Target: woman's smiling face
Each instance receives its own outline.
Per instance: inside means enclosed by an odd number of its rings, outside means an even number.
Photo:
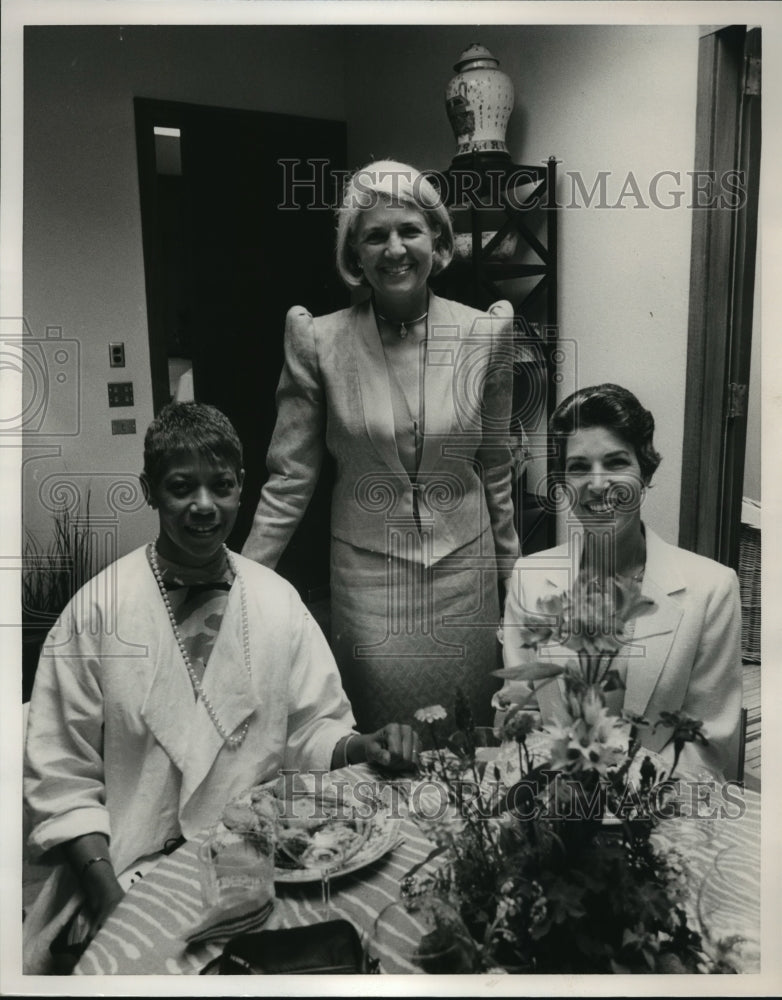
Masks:
[[[565,471],[575,514],[583,524],[611,521],[615,524],[619,534],[640,523],[640,504],[644,483],[635,449],[630,444],[607,427],[595,426],[580,429],[567,439]]]
[[[432,269],[435,234],[431,230],[425,216],[417,209],[381,199],[378,203],[360,214],[353,240],[353,246],[366,279],[381,301],[403,301],[409,298],[421,297],[421,293],[427,293],[427,282]]]
[[[196,454],[184,453],[173,457],[166,465],[157,483],[148,485],[150,504],[158,511],[160,530],[157,548],[163,557],[182,565],[197,566],[209,562],[216,554],[231,532],[237,516],[244,474],[243,469],[238,472],[227,462],[206,459]]]

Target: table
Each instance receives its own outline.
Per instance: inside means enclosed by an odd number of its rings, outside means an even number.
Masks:
[[[185,937],[202,913],[201,888],[197,855],[199,839],[183,845],[131,888],[82,956],[73,973],[79,975],[102,975],[197,974],[224,949],[225,939],[215,939],[186,950]],[[718,936],[740,933],[759,942],[760,886],[760,795],[747,789],[742,792],[734,785],[735,807],[729,806],[727,811],[744,813],[738,818],[664,820],[655,836],[678,847],[687,859],[695,885],[719,870],[720,878],[708,878],[698,902]],[[399,846],[369,866],[332,881],[331,916],[348,918],[361,932],[369,932],[375,917],[386,905],[399,899],[401,881],[412,866],[426,858],[433,846],[407,817],[401,820]],[[291,927],[320,921],[321,885],[317,884],[278,886],[276,903],[267,927]],[[378,779],[368,767],[358,766],[335,773],[350,778]],[[749,954],[747,972],[759,971],[759,957]]]
[[[148,875],[133,885],[87,949],[74,970],[75,975],[199,974],[208,963],[222,953],[226,939],[213,939],[195,947],[186,948],[185,937],[198,920],[202,910],[200,870],[197,855],[198,847],[203,837],[185,844],[158,864]],[[360,929],[369,930],[376,914],[387,905],[399,899],[400,882],[407,872],[431,852],[432,845],[409,819],[401,818],[399,846],[370,865],[332,881],[330,917],[347,919]],[[319,922],[322,918],[320,883],[278,885],[274,910],[265,927],[290,927]],[[378,775],[363,764],[333,772],[333,776],[378,781]]]

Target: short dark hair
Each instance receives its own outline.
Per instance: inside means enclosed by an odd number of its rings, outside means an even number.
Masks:
[[[242,446],[238,434],[228,418],[213,405],[195,402],[172,402],[163,407],[146,431],[144,443],[144,474],[148,482],[153,486],[158,484],[166,464],[178,455],[195,453],[213,462],[227,462],[238,475],[242,468]]]
[[[654,447],[653,438],[655,425],[652,413],[645,409],[634,394],[621,386],[611,383],[605,383],[577,390],[558,405],[549,421],[549,433],[557,448],[558,473],[564,472],[567,443],[567,438],[580,429],[592,427],[606,427],[634,448],[644,482],[648,484],[661,461],[661,457]]]

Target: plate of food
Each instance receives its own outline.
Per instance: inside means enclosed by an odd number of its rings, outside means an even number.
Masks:
[[[275,814],[274,882],[296,884],[322,880],[325,870],[333,878],[354,872],[376,861],[395,847],[399,840],[399,819],[391,815],[389,809],[381,801],[357,804],[343,788],[338,795],[327,788],[318,792],[302,790],[282,795],[272,786],[259,786],[244,792],[225,807],[221,821],[230,829],[254,829],[256,815],[266,816],[271,805]]]

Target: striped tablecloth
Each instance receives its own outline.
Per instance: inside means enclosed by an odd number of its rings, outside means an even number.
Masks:
[[[226,938],[216,939],[186,949],[185,938],[201,917],[203,908],[196,840],[185,844],[130,889],[82,957],[74,972],[83,975],[199,974],[208,963],[222,953]],[[733,794],[739,805],[727,811],[744,815],[734,818],[664,820],[655,836],[679,849],[689,870],[686,881],[699,888],[689,904],[707,919],[715,937],[742,933],[747,939],[745,972],[759,972],[759,956],[755,944],[759,939],[760,901],[760,797],[756,792],[735,790]],[[330,917],[349,919],[363,935],[369,932],[376,916],[386,905],[399,899],[401,880],[413,865],[427,857],[432,847],[410,820],[402,819],[400,827],[401,842],[396,848],[367,867],[332,881]],[[323,920],[320,884],[288,885],[278,886],[275,907],[266,927],[291,927]],[[345,770],[350,777],[372,777],[369,771],[359,767]],[[413,972],[414,968],[395,967],[391,958],[386,971]]]

